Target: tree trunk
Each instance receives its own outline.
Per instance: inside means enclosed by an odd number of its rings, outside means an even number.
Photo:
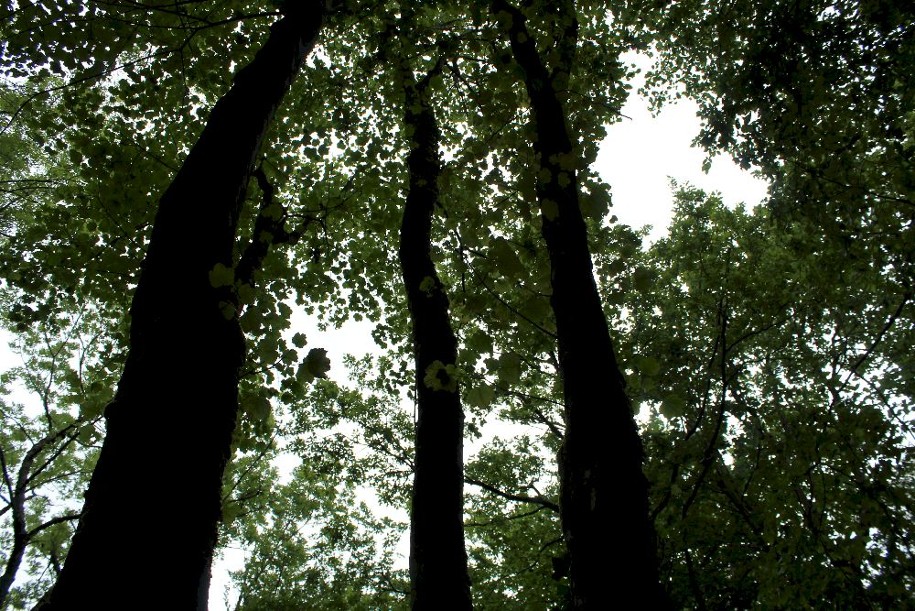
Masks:
[[[401,229],[399,254],[412,322],[416,373],[417,413],[410,549],[411,600],[413,609],[471,609],[471,603],[463,527],[463,462],[462,458],[463,414],[457,380],[447,368],[456,365],[457,342],[449,320],[449,303],[431,257],[431,229],[433,213],[438,201],[438,179],[440,172],[439,133],[434,112],[425,93],[432,73],[417,84],[408,68],[404,69],[405,125],[413,130],[408,158],[409,184]]]
[[[638,606],[655,609],[669,606],[659,584],[654,530],[649,518],[647,481],[642,471],[643,450],[613,348],[593,273],[586,226],[579,207],[575,156],[562,103],[553,84],[555,78],[566,78],[572,67],[577,26],[572,1],[560,3],[566,21],[559,68],[551,75],[547,70],[526,27],[526,16],[504,0],[493,0],[492,9],[507,22],[513,56],[523,71],[531,109],[531,119],[537,139],[533,145],[538,162],[537,194],[542,214],[542,230],[551,262],[552,306],[556,320],[560,370],[563,383],[566,435],[560,455],[561,515],[562,527],[570,559],[570,584],[574,609],[611,609],[625,600],[640,601]]]
[[[272,26],[269,38],[250,64],[238,73],[230,90],[217,102],[201,135],[161,200],[131,309],[130,350],[115,398],[106,410],[107,434],[85,498],[84,512],[59,579],[40,609],[101,609],[134,607],[181,610],[206,607],[210,560],[217,536],[223,471],[229,456],[238,405],[238,372],[244,357],[244,341],[235,312],[237,301],[231,286],[216,286],[210,273],[218,263],[231,269],[238,219],[255,157],[271,119],[314,42],[321,24],[323,2],[285,2],[283,18]]]

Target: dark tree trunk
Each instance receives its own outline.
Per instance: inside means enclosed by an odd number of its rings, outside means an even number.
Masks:
[[[236,75],[231,89],[217,102],[201,135],[161,200],[131,309],[130,350],[114,401],[106,408],[107,434],[87,492],[83,515],[59,579],[41,609],[103,609],[135,607],[182,610],[206,607],[210,561],[217,534],[222,477],[236,420],[238,372],[244,357],[244,341],[234,309],[236,301],[230,286],[214,287],[209,273],[218,264],[231,268],[237,224],[253,163],[269,123],[321,28],[323,2],[289,2],[256,58]]]
[[[643,450],[613,348],[593,274],[586,227],[579,206],[574,154],[565,112],[553,84],[555,79],[567,78],[573,62],[577,25],[571,0],[560,4],[567,20],[559,68],[549,74],[526,27],[525,15],[504,0],[493,0],[493,12],[506,14],[512,51],[523,72],[531,109],[531,118],[537,138],[533,146],[539,163],[537,193],[542,212],[542,231],[551,261],[552,305],[556,321],[567,430],[560,457],[561,521],[570,559],[570,581],[574,609],[610,609],[625,601],[640,601],[638,607],[666,608],[666,596],[659,584],[654,530],[649,518],[647,481],[642,471]]]
[[[438,179],[440,171],[439,133],[434,113],[425,93],[431,73],[418,84],[405,69],[405,124],[413,129],[408,159],[409,183],[401,229],[399,254],[412,322],[416,371],[417,417],[415,436],[414,486],[412,498],[410,554],[411,600],[413,609],[471,609],[471,603],[463,527],[463,462],[462,457],[463,415],[457,381],[445,368],[456,364],[457,344],[449,319],[449,303],[431,257],[431,230],[433,213],[438,201]]]

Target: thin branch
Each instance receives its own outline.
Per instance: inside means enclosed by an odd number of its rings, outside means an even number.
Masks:
[[[554,340],[556,340],[557,336],[554,332],[550,331],[526,316],[514,307],[509,304],[498,295],[493,289],[489,287],[483,279],[471,268],[471,272],[479,282],[482,287],[488,292],[501,304],[512,313],[528,323],[538,330]]]
[[[856,374],[857,370],[864,362],[877,348],[882,341],[885,335],[895,323],[913,295],[909,292],[904,293],[900,302],[896,309],[887,320],[867,350],[859,356],[851,366],[849,372],[837,392],[841,392],[847,385],[851,377]]]
[[[485,522],[465,522],[464,527],[486,527],[528,517],[536,514],[545,509],[543,506],[538,506],[529,511],[509,516],[502,516],[499,518]]]
[[[80,519],[83,513],[79,512],[80,513],[70,513],[55,517],[37,526],[29,531],[27,535],[28,539],[32,538],[40,532],[57,524],[69,522]]]
[[[534,497],[510,493],[465,475],[464,482],[481,488],[495,495],[512,501],[536,504],[544,508],[549,509],[557,513],[559,512],[559,505],[541,496]]]

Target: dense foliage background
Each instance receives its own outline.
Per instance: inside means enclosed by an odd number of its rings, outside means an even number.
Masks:
[[[580,159],[578,175],[596,277],[645,445],[662,580],[677,608],[905,608],[915,604],[915,467],[913,461],[915,206],[915,10],[895,1],[683,1],[577,2],[577,52],[562,95]],[[394,550],[404,531],[412,474],[413,402],[410,331],[396,256],[409,138],[403,123],[402,70],[424,75],[442,66],[431,84],[445,158],[434,230],[436,265],[451,302],[452,323],[461,345],[457,372],[465,407],[465,527],[474,602],[478,608],[562,608],[568,594],[555,462],[564,431],[547,260],[535,192],[534,157],[525,92],[498,20],[486,4],[416,3],[408,29],[398,2],[352,1],[333,5],[319,43],[273,124],[259,165],[289,239],[274,240],[254,283],[237,285],[248,348],[232,462],[225,478],[221,545],[246,550],[230,604],[237,609],[396,608],[406,606],[407,575]],[[239,0],[200,2],[36,2],[3,3],[0,97],[0,311],[23,365],[2,374],[0,439],[0,600],[9,609],[29,607],[48,589],[66,554],[127,346],[128,310],[158,200],[238,67],[247,64],[277,17],[276,3]],[[680,95],[698,101],[704,126],[697,141],[711,153],[724,152],[771,181],[769,200],[757,209],[728,208],[714,195],[680,184],[668,236],[644,248],[641,234],[612,217],[610,191],[590,166],[607,126],[618,120],[632,71],[618,57],[631,49],[654,55],[645,93],[659,106]],[[367,319],[379,350],[332,366],[302,331],[306,313],[328,326]],[[547,63],[565,61],[559,3],[531,1],[520,6]],[[252,180],[238,253],[249,243],[264,184]],[[136,553],[143,554],[143,523],[136,524]],[[162,453],[169,452],[169,430],[161,430]]]

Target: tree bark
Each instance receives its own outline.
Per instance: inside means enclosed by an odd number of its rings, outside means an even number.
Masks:
[[[560,511],[563,531],[570,558],[570,584],[574,609],[611,609],[624,600],[639,601],[644,608],[665,608],[669,606],[659,583],[654,529],[649,519],[647,481],[642,471],[643,450],[615,354],[593,274],[585,223],[579,207],[576,167],[579,160],[574,151],[565,112],[553,80],[567,79],[573,63],[577,24],[572,0],[558,3],[565,22],[558,65],[552,75],[547,69],[527,28],[525,14],[504,0],[492,0],[492,11],[506,23],[513,55],[523,72],[531,110],[531,121],[537,137],[533,147],[538,161],[537,195],[542,211],[542,231],[550,256],[552,293],[551,304],[556,320],[560,371],[563,383],[566,433],[559,460],[561,494]]]
[[[439,199],[438,178],[440,173],[439,134],[435,116],[426,94],[432,72],[417,84],[409,69],[404,68],[405,124],[412,132],[408,159],[409,183],[401,229],[399,254],[412,322],[416,373],[417,415],[415,438],[414,482],[411,511],[410,566],[412,608],[416,610],[433,609],[472,609],[463,528],[463,461],[462,457],[463,415],[457,379],[445,369],[456,364],[457,342],[449,320],[449,302],[431,256],[431,230],[433,213]]]
[[[115,398],[106,410],[107,433],[88,489],[82,517],[58,581],[39,609],[97,609],[142,607],[180,610],[206,607],[209,567],[221,513],[220,494],[238,408],[238,372],[244,358],[244,340],[235,311],[238,304],[232,286],[214,286],[210,273],[218,263],[231,269],[238,220],[254,161],[269,123],[316,38],[321,25],[323,2],[285,2],[282,18],[273,25],[268,40],[250,64],[237,73],[231,89],[217,102],[201,135],[159,203],[152,234],[131,307],[130,349]]]

